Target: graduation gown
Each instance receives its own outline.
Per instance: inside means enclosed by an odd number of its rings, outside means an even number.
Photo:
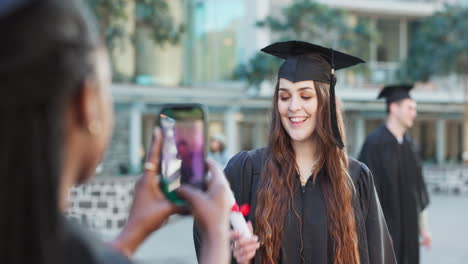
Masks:
[[[412,142],[408,135],[405,135],[401,145],[386,126],[382,125],[368,136],[363,146],[359,159],[368,166],[374,177],[376,187],[389,230],[392,236],[398,263],[405,264],[415,264],[419,263],[419,230],[418,219],[419,213],[429,204],[429,198],[422,174],[421,163],[414,149]]]
[[[301,187],[298,176],[292,204],[300,216],[302,221],[298,220],[292,208],[287,212],[285,219],[278,220],[284,222],[284,233],[280,251],[280,258],[277,263],[288,263],[295,264],[299,263],[332,264],[334,258],[331,238],[328,231],[327,209],[321,186],[323,180],[326,176],[323,172],[318,175],[316,181],[309,180],[305,187]],[[396,263],[390,237],[373,184],[373,179],[369,170],[361,163],[351,159],[349,171],[356,188],[353,203],[355,210],[361,264],[392,264]],[[257,191],[264,159],[265,149],[259,149],[251,151],[243,151],[232,158],[226,167],[225,172],[235,196],[239,204],[249,203],[252,207],[251,213],[246,217],[255,224],[256,219],[254,217],[257,204]],[[195,225],[194,230],[194,237],[195,247],[198,255],[202,243],[199,233]],[[260,257],[256,255],[253,263],[260,263]],[[300,231],[302,223],[302,234]]]

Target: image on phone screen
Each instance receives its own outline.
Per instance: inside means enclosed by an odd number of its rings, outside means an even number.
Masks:
[[[160,124],[162,131],[164,140],[163,141],[161,167],[161,175],[170,192],[178,188],[182,184],[188,184],[199,189],[203,189],[205,184],[205,179],[204,148],[205,144],[204,117],[203,110],[199,107],[167,107],[162,110],[160,116]]]

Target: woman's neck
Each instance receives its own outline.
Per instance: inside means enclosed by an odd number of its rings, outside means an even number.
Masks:
[[[76,177],[76,172],[71,167],[67,166],[65,166],[62,171],[61,178],[60,176],[59,197],[59,206],[62,211],[65,211],[69,206],[69,199],[68,201],[69,196],[68,196],[70,189],[74,186]]]
[[[295,154],[296,163],[298,167],[300,175],[303,179],[310,176],[315,165],[317,160],[316,151],[316,143],[313,139],[305,141],[298,142],[293,140],[292,144]]]

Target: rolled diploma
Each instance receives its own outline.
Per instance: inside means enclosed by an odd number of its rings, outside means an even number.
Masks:
[[[234,211],[230,211],[230,218],[231,226],[232,224],[234,230],[239,231],[242,236],[246,238],[251,238],[252,234],[246,222],[244,217],[241,212]],[[233,191],[229,191],[229,198],[231,207],[235,205],[236,203],[234,196],[232,192]]]

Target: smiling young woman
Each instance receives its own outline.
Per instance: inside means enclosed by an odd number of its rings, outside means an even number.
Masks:
[[[336,100],[334,87],[336,82],[334,71],[363,62],[359,59],[331,49],[300,41],[291,41],[272,44],[261,51],[286,59],[279,70],[278,79],[272,103],[272,115],[268,146],[261,149],[241,152],[231,159],[225,170],[238,203],[249,203],[253,207],[248,218],[253,223],[255,236],[249,239],[232,232],[234,260],[238,263],[308,263],[321,264],[396,263],[390,238],[375,191],[372,175],[365,165],[348,157],[344,148],[345,138],[341,112]],[[201,246],[195,229],[196,246]]]

